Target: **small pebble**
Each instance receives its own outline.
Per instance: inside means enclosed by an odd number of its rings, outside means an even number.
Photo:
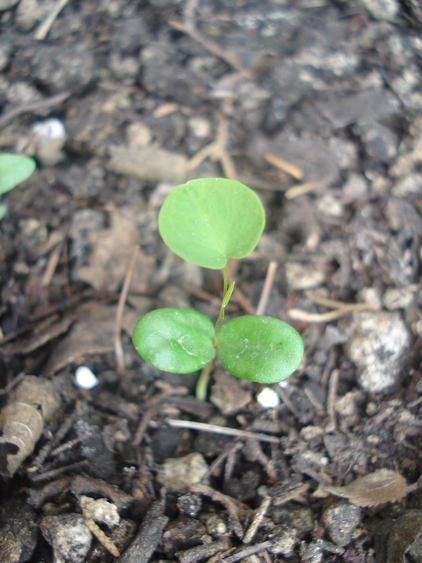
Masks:
[[[63,137],[66,135],[66,131],[64,125],[59,119],[55,118],[50,118],[43,121],[39,121],[34,123],[31,127],[34,132],[38,135],[55,139]]]
[[[41,530],[44,537],[50,544],[53,549],[55,562],[78,563],[83,563],[90,549],[92,540],[91,532],[85,524],[84,519],[80,514],[64,514],[62,515],[48,516],[44,517],[41,523]]]
[[[163,465],[156,479],[170,491],[179,492],[192,485],[201,481],[210,468],[204,458],[200,453],[193,453],[180,458],[168,458]]]
[[[78,387],[86,390],[90,390],[97,386],[99,382],[98,378],[95,375],[87,366],[79,366],[75,371],[75,382]]]
[[[257,401],[263,408],[268,409],[276,408],[280,403],[280,398],[276,391],[266,386],[257,396]]]
[[[331,506],[324,512],[323,517],[324,526],[332,541],[337,545],[342,546],[346,546],[349,544],[356,529],[360,524],[362,517],[362,511],[359,507],[352,504],[342,502]]]

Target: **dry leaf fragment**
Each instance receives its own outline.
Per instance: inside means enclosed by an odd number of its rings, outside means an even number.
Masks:
[[[345,487],[326,486],[325,490],[334,495],[339,497],[348,499],[351,503],[361,507],[372,507],[389,502],[395,502],[399,501],[405,496],[407,484],[405,478],[395,471],[387,469],[380,469],[354,481]]]

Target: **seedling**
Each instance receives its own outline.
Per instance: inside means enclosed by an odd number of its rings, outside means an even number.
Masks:
[[[4,194],[11,190],[31,176],[36,167],[35,161],[31,158],[26,156],[8,153],[2,153],[0,156],[0,195]],[[8,208],[5,204],[0,204],[0,220],[2,220],[7,212]]]
[[[190,181],[175,188],[166,199],[159,213],[158,224],[160,233],[167,246],[179,256],[187,261],[206,268],[223,269],[224,287],[220,313],[215,325],[203,314],[192,309],[172,308],[159,309],[148,313],[138,321],[133,334],[133,346],[145,361],[164,371],[181,374],[187,374],[208,367],[215,355],[226,370],[237,377],[256,382],[270,384],[283,380],[296,370],[303,356],[303,342],[296,330],[281,320],[266,316],[249,315],[238,317],[223,323],[225,310],[234,289],[235,281],[229,284],[227,259],[240,259],[251,253],[260,239],[265,223],[265,213],[260,201],[254,192],[239,182],[220,178],[209,178]]]

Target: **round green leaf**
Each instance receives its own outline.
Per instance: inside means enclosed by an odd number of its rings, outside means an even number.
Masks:
[[[135,327],[133,334],[133,343],[136,350],[144,360],[162,370],[180,374],[189,373],[199,370],[213,358],[214,354],[213,340],[215,335],[213,323],[204,315],[191,309],[165,308],[152,311],[141,318]]]
[[[267,316],[248,316],[232,319],[222,326],[218,334],[217,343],[217,356],[224,368],[235,376],[252,381],[269,384],[283,380],[296,370],[299,365],[303,355],[304,349],[301,337],[295,329],[283,321]]]
[[[9,153],[0,153],[0,194],[3,194],[9,191],[30,177],[36,167],[36,163],[32,158],[20,155]]]
[[[205,178],[191,181],[185,184],[177,186],[168,196],[161,209],[158,221],[160,233],[167,246],[180,257],[194,264],[212,269],[219,269],[224,267],[228,258],[239,259],[249,254],[255,247],[262,233],[265,223],[265,212],[259,199],[254,192],[239,182],[220,178]]]

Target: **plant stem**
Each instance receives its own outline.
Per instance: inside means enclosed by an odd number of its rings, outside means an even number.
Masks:
[[[227,304],[224,304],[224,297],[226,296],[228,289],[228,267],[227,260],[223,271],[224,281],[223,296],[223,300],[218,318],[215,325],[215,336],[217,336],[220,326],[224,318],[225,308]]]
[[[227,260],[223,271],[224,281],[223,297],[224,297],[227,291],[228,287],[228,263]]]
[[[205,402],[207,397],[208,385],[210,377],[211,367],[212,369],[213,359],[209,362],[203,367],[197,381],[196,386],[195,395],[197,400],[200,401]]]

